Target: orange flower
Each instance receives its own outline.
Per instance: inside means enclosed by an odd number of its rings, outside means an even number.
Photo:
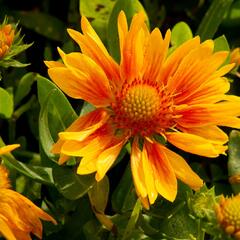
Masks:
[[[96,110],[78,118],[69,128],[59,134],[59,140],[53,147],[52,152],[60,155],[59,163],[61,164],[68,160],[68,156],[77,156],[82,157],[77,171],[79,175],[96,172],[96,180],[100,181],[113,164],[123,146],[128,140],[132,138],[131,167],[137,193],[145,206],[154,203],[159,194],[170,201],[174,201],[177,193],[177,178],[196,190],[202,186],[203,182],[191,169],[183,158],[167,148],[156,139],[160,136],[170,143],[181,149],[194,154],[209,157],[216,157],[220,154],[224,154],[227,148],[224,144],[228,141],[228,137],[218,126],[240,127],[240,121],[237,117],[240,113],[238,97],[225,95],[230,86],[228,80],[222,76],[230,71],[234,64],[221,66],[229,52],[223,51],[214,53],[214,42],[210,40],[201,43],[198,36],[184,43],[169,56],[168,52],[170,37],[169,29],[163,39],[160,31],[156,28],[151,33],[146,27],[144,14],[140,13],[134,16],[129,30],[125,14],[121,11],[118,18],[118,27],[121,57],[121,61],[118,65],[109,54],[101,41],[85,17],[81,21],[82,33],[69,29],[69,34],[80,46],[82,53],[77,52],[66,54],[59,49],[63,63],[47,61],[48,71],[50,77],[65,93],[74,98],[83,99],[95,106]]]
[[[11,186],[8,177],[8,172],[6,168],[2,165],[0,165],[0,236],[3,235],[6,239],[10,240],[27,239],[31,239],[31,232],[39,238],[43,237],[42,236],[42,224],[40,219],[48,221],[52,221],[55,225],[56,224],[55,220],[41,209],[36,206],[28,199],[22,195],[15,191],[10,189]],[[16,144],[0,148],[0,153],[1,155],[9,152],[19,146]]]
[[[234,48],[230,54],[230,62],[232,63],[236,63],[237,67],[238,66],[240,65],[240,48],[235,48],[235,50]]]
[[[11,25],[12,24],[2,24],[4,25],[0,26],[0,58],[3,58],[4,56],[8,51],[12,44],[14,37],[14,30]]]
[[[240,238],[240,195],[237,195],[230,198],[221,197],[219,204],[216,205],[216,209],[215,210],[218,222],[227,234],[232,235],[235,239],[239,240]]]

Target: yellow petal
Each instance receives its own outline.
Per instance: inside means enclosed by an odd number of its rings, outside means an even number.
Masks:
[[[106,113],[106,115],[101,117],[103,118],[101,119],[97,122],[94,124],[92,121],[92,125],[82,130],[80,130],[76,132],[63,132],[59,133],[59,135],[60,139],[67,140],[83,141],[85,139],[93,133],[98,129],[104,125],[109,117]],[[99,119],[94,119],[97,120]]]
[[[92,126],[98,127],[102,126],[102,124],[108,117],[108,115],[106,111],[102,109],[97,109],[87,114],[80,117],[76,120],[66,129],[64,133],[67,135],[70,135],[66,133],[73,132],[83,132],[85,136],[81,136],[82,141],[84,138],[82,137],[85,137],[86,138],[88,134],[85,133],[91,133],[88,131],[83,131],[86,130],[91,129]],[[59,139],[53,146],[51,152],[57,154],[61,152],[61,149],[65,141],[63,136],[63,139]],[[66,139],[70,139],[68,138],[66,137]]]
[[[175,200],[177,193],[177,181],[176,176],[172,167],[166,155],[162,150],[161,145],[156,143],[150,143],[146,142],[146,148],[148,153],[149,163],[152,167],[153,171],[154,184],[158,193],[162,196],[168,200],[172,202]]]
[[[0,148],[0,155],[2,155],[8,153],[17,148],[20,147],[20,144],[14,144],[10,145],[4,146]]]
[[[123,79],[127,79],[130,82],[138,77],[142,69],[144,56],[146,39],[145,22],[145,16],[143,12],[141,12],[133,16],[133,18],[131,24],[130,29],[127,35],[123,44],[123,48],[121,54],[121,61],[120,65],[121,69],[121,74]]]
[[[225,144],[228,140],[228,136],[226,133],[216,126],[212,125],[204,127],[188,128],[181,128],[182,131],[188,133],[192,134],[197,135],[206,139],[207,139],[213,143],[220,144]]]
[[[172,166],[177,177],[179,179],[183,182],[191,187],[192,189],[197,190],[203,185],[203,180],[194,172],[182,157],[170,150],[164,147],[161,147],[163,152],[165,153],[171,165]]]
[[[168,50],[171,34],[170,30],[167,31],[164,41],[161,34],[160,30],[156,28],[151,32],[148,44],[146,48],[146,53],[144,57],[143,71],[144,73],[143,79],[150,80],[154,82],[158,81],[160,72],[162,68],[163,62],[164,62],[168,52]]]
[[[103,90],[98,88],[98,85],[94,84],[90,84],[93,83],[91,78],[85,74],[83,73],[78,72],[77,76],[72,73],[69,69],[62,67],[58,67],[56,68],[49,68],[48,73],[51,78],[59,87],[62,90],[68,95],[71,97],[79,99],[83,99],[91,103],[96,106],[100,107],[101,106],[108,106],[111,100],[110,94],[111,94],[107,89]]]
[[[177,147],[187,152],[207,157],[216,157],[223,152],[218,152],[218,151],[211,142],[206,139],[203,138],[193,134],[184,133],[180,132],[173,132],[171,133],[167,133],[166,136],[168,141]]]
[[[86,33],[85,25],[83,26],[85,31],[84,35],[72,29],[68,29],[68,32],[71,37],[78,43],[82,51],[82,53],[88,56],[96,62],[104,71],[108,78],[109,79],[114,81],[114,80],[118,81],[120,80],[119,71],[119,67],[118,65],[112,58],[108,53],[101,41],[94,32],[94,30],[93,29],[89,30],[90,26],[90,23],[87,28],[89,29]],[[83,17],[84,25],[86,22]]]
[[[142,154],[138,146],[137,140],[138,139],[134,138],[131,151],[131,168],[133,179],[138,195],[142,198],[146,198],[147,194],[146,184],[145,182],[143,168],[143,164],[141,158],[141,154]]]
[[[106,149],[98,156],[97,163],[97,169],[96,180],[99,181],[104,177],[106,173],[110,168],[116,159],[120,152],[122,148],[126,141],[124,139],[116,144]]]
[[[0,233],[8,240],[17,240],[14,235],[14,234],[10,228],[8,226],[6,222],[2,219],[1,218],[1,214],[0,216]]]
[[[120,49],[120,53],[122,53],[124,44],[127,34],[128,30],[128,26],[126,16],[124,12],[122,11],[120,11],[118,18],[118,27],[119,41]]]
[[[64,64],[60,62],[54,61],[44,61],[44,62],[48,68],[60,67],[64,67]]]
[[[176,70],[183,58],[185,58],[188,53],[193,49],[199,46],[200,44],[200,40],[199,36],[189,40],[184,43],[173,52],[167,59],[161,72],[160,76],[161,76],[160,80],[165,84],[167,84],[167,83],[170,78],[170,77]]]
[[[89,57],[83,54],[76,52],[71,53],[69,54],[65,54],[59,47],[58,49],[59,53],[61,56],[66,67],[71,70],[72,73],[77,77],[81,79],[83,77],[81,76],[86,76],[88,81],[87,80],[87,84],[92,87],[98,89],[98,91],[104,93],[103,96],[108,95],[110,99],[111,97],[111,90],[109,82],[104,72],[99,65],[98,65]]]
[[[150,204],[153,204],[155,201],[158,195],[158,194],[157,190],[155,186],[155,181],[158,179],[154,179],[155,173],[154,175],[154,170],[152,164],[149,159],[148,153],[146,149],[145,144],[144,146],[141,155],[141,160],[142,162],[144,175],[146,188],[147,190],[148,197]]]

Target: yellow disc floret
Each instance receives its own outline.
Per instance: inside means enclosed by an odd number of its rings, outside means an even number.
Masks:
[[[173,125],[173,110],[172,106],[173,106],[172,98],[169,94],[166,89],[161,86],[157,83],[152,83],[136,80],[130,83],[125,83],[120,91],[116,95],[116,103],[112,105],[115,117],[115,122],[119,128],[129,129],[133,135],[138,134],[145,135],[149,136],[157,130],[165,129]]]
[[[233,236],[235,239],[240,240],[240,195],[235,196],[230,198],[226,198],[222,197],[219,203],[216,207],[216,213],[218,221],[226,233]]]
[[[151,120],[155,117],[159,110],[159,104],[160,102],[159,95],[156,89],[151,86],[146,85],[144,86],[140,85],[136,85],[130,89],[129,90],[126,94],[125,98],[123,99],[122,106],[125,113],[131,120],[136,122],[142,121]]]

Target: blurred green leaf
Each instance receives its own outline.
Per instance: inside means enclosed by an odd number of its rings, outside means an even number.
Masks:
[[[51,152],[52,145],[57,138],[58,133],[66,129],[77,117],[77,116],[66,97],[64,95],[59,88],[49,80],[39,75],[37,76],[38,84],[38,97],[41,108],[39,120],[39,134],[41,143],[44,150],[47,155],[51,158],[54,156]]]
[[[214,52],[221,51],[230,51],[229,45],[227,40],[225,36],[223,35],[215,39],[214,40]]]
[[[71,200],[75,200],[81,197],[88,192],[95,182],[95,180],[94,175],[79,175],[75,173],[74,174],[74,170],[66,167],[61,166],[61,167],[57,166],[53,168],[53,176],[55,185],[60,193],[66,198]]]
[[[205,14],[197,30],[196,35],[198,35],[201,37],[201,41],[205,41],[204,40],[213,38],[216,32],[224,17],[224,16],[228,11],[233,1],[234,0],[213,0],[208,10]]]
[[[230,180],[231,178],[230,182],[233,190],[236,194],[240,192],[240,146],[240,131],[234,130],[230,132],[230,134],[228,146],[228,173]]]
[[[81,110],[80,116],[82,116],[96,109],[93,105],[87,102],[84,102],[82,107]]]
[[[135,191],[134,185],[133,184],[131,170],[130,166],[129,164],[126,168],[126,169],[123,176],[120,181],[119,184],[113,193],[111,201],[112,201],[112,206],[115,211],[119,213],[129,211],[133,209],[135,202],[136,204],[137,197]]]
[[[98,219],[109,231],[112,230],[113,226],[113,224],[111,220],[106,216],[104,212],[107,205],[109,193],[109,181],[106,175],[100,182],[95,182],[95,183],[92,188],[88,191],[90,202],[91,202],[92,208],[95,214]]]
[[[16,19],[20,20],[21,25],[36,32],[37,33],[42,35],[47,38],[58,41],[62,41],[64,38],[66,31],[65,32],[66,27],[64,23],[62,21],[55,17],[51,15],[42,12],[36,11],[13,11],[12,14]]]
[[[95,182],[95,183],[92,188],[88,191],[90,201],[93,208],[100,212],[104,212],[107,205],[109,192],[109,181],[106,175],[100,182]]]
[[[79,6],[80,14],[83,16],[87,17],[91,22],[91,24],[98,34],[103,41],[106,39],[106,32],[108,20],[114,4],[114,0],[90,0],[92,1],[86,0],[80,0],[79,2]]]
[[[171,35],[171,44],[173,47],[177,47],[179,46],[186,41],[194,37],[191,30],[187,23],[183,22],[179,22],[173,27]]]
[[[11,95],[4,89],[0,87],[0,117],[9,118],[10,118],[13,112],[13,99],[12,95]]]
[[[113,58],[117,61],[119,62],[120,58],[119,49],[119,42],[117,26],[117,22],[118,16],[122,9],[125,13],[129,24],[134,14],[141,11],[144,11],[144,9],[140,2],[137,0],[130,0],[132,1],[126,0],[117,0],[114,6],[108,22],[107,35],[108,44],[110,53]],[[149,25],[148,18],[146,14],[146,20]]]
[[[30,64],[25,64],[13,59],[6,59],[2,58],[4,59],[0,60],[0,66],[5,68],[12,67],[25,67],[29,65]]]
[[[25,96],[26,96],[30,93],[32,84],[34,83],[36,74],[37,73],[29,72],[23,76],[20,80],[17,86],[17,88],[14,97],[14,102],[16,106]]]
[[[228,12],[225,16],[223,21],[223,25],[227,27],[239,27],[240,25],[240,2],[239,0],[235,0],[231,6],[229,11]]]
[[[24,175],[38,182],[49,185],[53,185],[52,169],[39,166],[35,166],[28,164],[26,164],[16,160],[13,155],[9,153],[9,154],[2,155],[1,157],[4,161],[5,164],[11,168],[13,168]],[[3,142],[1,138],[0,139],[0,147],[5,145]]]
[[[164,240],[163,235],[167,239],[183,239],[195,239],[198,235],[198,225],[196,221],[189,216],[189,210],[186,204],[181,204],[179,208],[177,208],[177,212],[176,210],[173,215],[170,215],[161,221],[159,221],[159,227],[160,237],[161,235]]]
[[[129,239],[129,238],[132,234],[135,228],[135,226],[138,220],[140,213],[142,209],[141,201],[138,199],[136,202],[136,203],[132,212],[131,216],[127,225],[125,231],[123,235],[122,240],[126,240]]]

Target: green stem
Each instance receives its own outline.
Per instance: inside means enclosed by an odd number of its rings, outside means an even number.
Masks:
[[[9,119],[8,124],[9,131],[8,132],[9,141],[10,143],[14,143],[15,142],[16,130],[16,122],[15,118],[11,117],[13,118]]]
[[[34,95],[33,95],[28,102],[22,105],[16,110],[14,112],[12,118],[14,118],[16,120],[25,112],[29,110],[32,106],[32,105],[34,102],[36,98]]]
[[[40,162],[41,159],[39,154],[33,152],[21,150],[22,151],[17,151],[17,149],[14,153],[14,154],[16,157],[17,158],[19,157],[34,160],[32,161]]]

